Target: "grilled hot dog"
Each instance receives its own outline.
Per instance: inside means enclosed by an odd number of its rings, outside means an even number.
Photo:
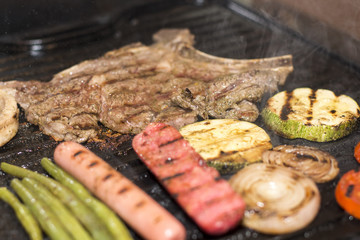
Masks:
[[[54,158],[55,162],[81,182],[94,194],[111,208],[136,231],[143,237],[150,240],[166,240],[185,239],[186,235],[185,229],[179,221],[160,205],[142,190],[100,158],[92,152],[80,144],[73,142],[63,142],[56,147],[54,154]]]

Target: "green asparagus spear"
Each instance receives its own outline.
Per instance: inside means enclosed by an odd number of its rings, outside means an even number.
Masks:
[[[0,198],[11,206],[15,212],[16,215],[25,230],[28,234],[31,240],[39,240],[43,239],[42,232],[40,227],[38,223],[27,207],[19,201],[19,199],[5,187],[0,187]]]
[[[72,239],[66,231],[58,219],[56,215],[52,212],[48,206],[38,199],[36,198],[34,194],[30,191],[21,183],[19,179],[13,179],[11,182],[11,186],[14,190],[19,196],[39,222],[42,228],[49,237],[54,240],[70,240]]]
[[[106,225],[116,240],[117,239],[129,240],[133,238],[125,225],[113,211],[100,201],[91,194],[83,185],[62,169],[56,165],[48,158],[42,158],[41,163],[42,167],[53,177],[64,185],[70,189],[91,208]]]
[[[76,240],[90,240],[92,239],[87,231],[83,227],[70,211],[65,207],[63,203],[59,200],[47,189],[41,184],[37,180],[25,177],[27,178],[23,178],[22,183],[31,191],[50,207],[51,210],[56,214],[63,225],[66,229],[72,236]]]
[[[50,178],[27,169],[23,168],[3,162],[2,161],[1,166],[2,171],[11,175],[21,178],[27,177],[36,179],[40,182],[47,188],[68,207],[79,220],[91,234],[94,239],[99,240],[103,240],[112,239],[111,235],[105,226],[89,207],[88,207],[73,194],[72,191],[65,187],[57,181]]]

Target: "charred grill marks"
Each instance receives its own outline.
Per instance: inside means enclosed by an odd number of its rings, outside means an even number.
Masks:
[[[73,155],[74,157],[75,158],[81,154],[84,153],[84,152],[80,150],[80,151],[77,152]]]
[[[163,143],[159,145],[159,148],[161,148],[168,145],[172,144],[183,139],[182,135],[181,137],[179,137],[170,141]]]
[[[290,103],[293,97],[292,92],[286,91],[286,96],[285,103],[282,108],[281,111],[280,116],[281,120],[288,120],[288,116],[292,111],[291,107],[291,103]]]
[[[162,221],[162,217],[160,216],[158,216],[154,218],[154,222],[157,223],[158,223]]]
[[[165,182],[170,180],[184,175],[186,173],[184,172],[179,172],[181,173],[177,173],[173,175],[169,176],[165,178],[163,178],[162,177],[161,182]]]
[[[316,161],[320,160],[315,157],[311,155],[298,153],[295,153],[297,159],[298,158],[299,160],[306,159],[311,159],[312,161]]]
[[[98,165],[98,161],[94,161],[92,162],[87,166],[90,168],[95,166]]]
[[[164,126],[162,126],[159,130],[161,131],[166,129],[170,126],[166,125]]]
[[[275,90],[277,85],[284,83],[288,74],[293,71],[291,55],[260,60],[239,60],[218,58],[201,53],[193,47],[193,35],[186,29],[163,29],[154,35],[155,43],[150,46],[139,44],[132,44],[110,52],[99,58],[82,62],[55,75],[52,80],[45,83],[38,81],[25,82],[14,81],[4,87],[14,88],[17,92],[16,100],[24,109],[29,122],[39,125],[44,132],[54,137],[56,141],[68,140],[82,142],[95,138],[101,133],[99,123],[112,130],[124,134],[136,134],[140,132],[151,122],[164,122],[172,125],[178,129],[187,124],[196,121],[198,116],[204,119],[211,117],[216,118],[230,117],[254,122],[258,116],[258,110],[256,104],[261,98],[264,92]],[[247,108],[242,104],[242,100],[248,98],[242,95],[252,96]],[[80,122],[81,115],[86,115]],[[219,82],[223,87],[219,88]]]
[[[113,177],[113,174],[111,173],[107,175],[103,178],[103,181],[107,181],[109,179]]]
[[[125,193],[130,190],[129,187],[124,187],[118,190],[118,194],[121,194]]]
[[[143,207],[146,203],[145,201],[141,201],[135,204],[136,209],[137,208]]]
[[[311,121],[313,118],[313,106],[316,100],[316,91],[313,89],[311,89],[311,94],[309,96],[310,105],[309,106],[308,113],[307,111],[308,117],[306,118],[308,121],[309,122],[305,124],[307,125],[311,125]]]

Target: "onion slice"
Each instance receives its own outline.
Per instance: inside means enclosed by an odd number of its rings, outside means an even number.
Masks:
[[[305,175],[313,179],[316,183],[321,183],[329,181],[333,179],[338,175],[339,171],[337,160],[333,156],[327,152],[314,147],[293,145],[281,145],[276,147],[271,150],[264,151],[262,155],[263,162],[287,167],[300,171]]]
[[[243,220],[243,224],[247,227],[266,234],[283,234],[292,232],[303,228],[309,224],[316,216],[320,207],[320,196],[319,191],[315,183],[309,178],[305,177],[302,173],[285,167],[260,163],[254,163],[241,170],[230,179],[229,182],[233,189],[242,196],[246,204],[245,214]]]

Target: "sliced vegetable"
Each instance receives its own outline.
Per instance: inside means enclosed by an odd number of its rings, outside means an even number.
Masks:
[[[1,199],[11,206],[15,212],[17,217],[27,233],[28,233],[30,239],[33,240],[39,240],[43,239],[42,232],[40,227],[37,221],[26,206],[20,202],[18,198],[6,188],[4,187],[0,187],[0,199]]]
[[[240,169],[248,164],[261,161],[262,152],[273,147],[272,146],[270,138],[268,135],[263,129],[252,123],[231,119],[212,119],[191,124],[184,127],[179,130],[181,134],[201,156],[206,161],[208,165],[214,167],[222,173],[233,172]]]
[[[0,89],[0,146],[4,145],[12,139],[16,134],[18,130],[19,124],[18,118],[19,114],[19,110],[17,106],[17,102],[15,101],[15,97],[12,95],[8,93],[15,90],[7,89]]]
[[[42,228],[49,237],[54,240],[70,240],[72,239],[61,223],[57,217],[48,206],[36,197],[35,194],[30,191],[23,185],[19,179],[13,179],[11,182],[11,186],[14,190],[20,197],[36,218],[40,224]]]
[[[229,181],[234,190],[240,194],[244,198],[246,205],[245,215],[243,220],[243,224],[248,227],[263,233],[270,234],[284,234],[299,230],[306,226],[314,219],[318,212],[320,205],[320,195],[317,186],[311,179],[306,177],[299,172],[285,167],[260,163],[256,163],[246,167],[233,176]]]
[[[64,227],[70,234],[74,239],[83,240],[90,240],[92,239],[89,234],[82,226],[80,223],[74,216],[63,204],[60,200],[59,200],[52,194],[43,186],[36,180],[24,177],[22,181],[25,187],[31,191],[52,210]]]
[[[302,138],[313,141],[322,142],[326,142],[336,140],[350,134],[357,126],[357,121],[360,115],[360,109],[357,103],[351,97],[344,95],[336,96],[332,91],[323,89],[314,90],[309,88],[299,88],[292,91],[284,91],[277,94],[270,98],[267,103],[261,114],[267,127],[271,129],[278,134],[284,137],[292,139],[297,138]]]
[[[133,238],[132,237],[127,228],[121,221],[117,215],[103,203],[91,195],[91,194],[84,186],[63,170],[59,167],[53,163],[47,158],[42,158],[41,163],[42,167],[53,177],[65,186],[72,190],[81,200],[91,208],[106,225],[109,230],[112,234],[115,239],[129,240]]]
[[[297,170],[301,172],[307,176],[311,178],[316,182],[321,183],[329,181],[333,179],[338,175],[339,171],[337,160],[329,153],[314,147],[285,145],[281,145],[269,150],[265,151],[262,156],[263,162],[287,167]]]
[[[360,141],[355,147],[354,152],[354,156],[356,160],[360,163]]]
[[[104,240],[112,238],[110,234],[104,225],[91,210],[76,197],[71,191],[55,180],[27,169],[23,168],[3,162],[2,161],[1,166],[2,171],[11,175],[21,178],[27,177],[36,179],[45,186],[57,197],[67,206],[91,234],[94,239]]]
[[[360,171],[350,170],[341,177],[336,187],[335,192],[335,196],[338,203],[343,209],[351,215],[359,219],[360,219]]]
[[[135,230],[146,239],[163,240],[185,239],[186,235],[185,229],[179,221],[142,190],[100,158],[83,146],[74,142],[63,142],[56,147],[54,154],[54,159],[57,164],[81,182],[92,192],[110,207]]]

